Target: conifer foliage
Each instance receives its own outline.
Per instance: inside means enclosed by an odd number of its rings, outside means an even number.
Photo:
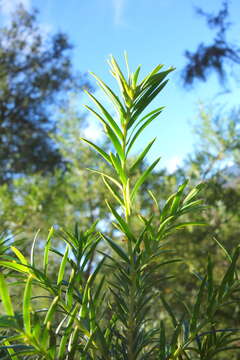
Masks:
[[[109,61],[111,73],[119,85],[120,95],[116,93],[94,74],[98,84],[113,104],[117,117],[113,116],[93,94],[89,95],[96,107],[87,107],[100,121],[111,144],[111,151],[107,152],[96,144],[84,139],[103,159],[109,166],[109,171],[104,173],[94,169],[90,170],[100,175],[112,198],[107,204],[112,214],[115,238],[111,238],[96,230],[96,224],[92,224],[85,232],[77,225],[73,233],[66,230],[61,234],[66,250],[52,248],[52,241],[57,235],[51,228],[43,252],[43,262],[41,266],[35,265],[34,250],[37,236],[34,240],[29,261],[14,245],[9,247],[3,238],[1,245],[1,257],[0,292],[4,313],[0,318],[2,359],[90,360],[159,360],[216,359],[221,352],[239,347],[238,329],[222,329],[218,323],[218,310],[229,302],[229,297],[234,294],[237,302],[239,287],[237,264],[239,248],[231,255],[223,249],[229,265],[222,279],[218,282],[214,277],[214,263],[209,257],[206,274],[198,275],[199,288],[194,303],[189,303],[187,294],[182,295],[183,313],[176,313],[164,294],[155,290],[156,278],[164,284],[171,277],[171,264],[181,262],[181,254],[174,254],[174,244],[170,243],[172,233],[184,227],[205,226],[203,223],[185,221],[185,215],[197,211],[202,211],[204,207],[202,200],[198,197],[204,185],[200,184],[187,192],[187,181],[179,186],[176,192],[170,196],[164,204],[150,192],[157,213],[147,218],[144,213],[137,212],[135,204],[141,187],[158,163],[158,158],[136,179],[134,171],[144,159],[155,141],[148,143],[133,163],[129,159],[130,151],[143,130],[162,112],[163,106],[146,113],[146,108],[162,90],[167,82],[166,78],[173,69],[163,70],[160,64],[142,80],[139,80],[140,66],[134,73],[130,72],[126,55],[127,77],[112,56]],[[17,310],[13,305],[13,295],[16,284],[23,287],[23,297]],[[99,256],[90,275],[86,276],[87,265],[97,248]],[[52,261],[59,262],[59,270],[54,279],[47,274]],[[152,318],[151,307],[159,302],[159,317]],[[98,248],[101,241],[108,246],[105,253]],[[136,232],[133,224],[136,220],[141,224]],[[177,289],[177,280],[171,282],[173,290]]]

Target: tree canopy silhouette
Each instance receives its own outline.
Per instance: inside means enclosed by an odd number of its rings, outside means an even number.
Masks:
[[[58,167],[64,166],[64,162],[51,136],[56,130],[56,121],[53,115],[53,106],[63,101],[66,91],[82,85],[87,80],[76,81],[69,52],[72,47],[66,35],[60,32],[53,35],[45,34],[37,22],[37,11],[28,12],[20,5],[12,17],[9,25],[0,29],[0,159],[0,183],[9,182],[15,176],[21,174],[29,174],[37,172],[44,174]]]
[[[206,81],[211,71],[215,72],[218,74],[220,82],[224,82],[226,78],[226,64],[240,64],[240,48],[237,44],[229,42],[227,35],[232,24],[229,19],[229,0],[224,0],[217,14],[208,13],[199,8],[196,9],[198,14],[206,18],[207,24],[210,29],[216,30],[216,34],[211,44],[200,43],[195,52],[185,51],[185,55],[187,59],[187,63],[182,73],[182,77],[185,85],[192,85],[195,79],[196,80]]]

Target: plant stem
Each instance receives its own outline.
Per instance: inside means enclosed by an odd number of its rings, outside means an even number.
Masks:
[[[127,339],[128,343],[128,360],[135,360],[134,349],[134,341],[135,325],[134,312],[135,304],[136,282],[136,274],[134,258],[133,250],[132,245],[132,239],[128,238],[127,240],[128,248],[128,254],[130,261],[130,265],[129,272],[131,283],[129,291],[128,308],[129,306],[128,333]],[[127,186],[129,186],[128,180],[130,180],[128,176],[127,167],[127,160],[125,156],[123,163],[123,170],[126,177],[126,184],[123,184],[123,195],[124,201],[125,219],[128,226],[131,227],[130,222],[131,224],[131,205],[130,200],[127,196],[127,190],[128,192]],[[123,128],[123,149],[125,155],[126,153],[126,148],[127,128],[127,124]],[[130,116],[130,112],[128,109],[128,117]]]

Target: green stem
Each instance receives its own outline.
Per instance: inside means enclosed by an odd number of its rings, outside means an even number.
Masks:
[[[132,245],[132,241],[129,237],[127,240],[128,248],[128,255],[130,259],[130,275],[131,283],[129,291],[129,295],[128,304],[129,308],[128,331],[128,360],[135,360],[134,347],[134,341],[135,325],[136,327],[135,320],[134,312],[135,304],[136,282],[136,272]],[[128,177],[126,155],[123,162],[123,170],[127,181],[126,184],[123,184],[123,192],[125,216],[126,223],[130,228],[131,218],[131,205],[127,202],[131,200],[127,198],[127,191]],[[125,155],[126,153],[126,148],[127,128],[126,124],[123,129],[123,149]],[[129,112],[128,110],[128,115],[130,115]]]

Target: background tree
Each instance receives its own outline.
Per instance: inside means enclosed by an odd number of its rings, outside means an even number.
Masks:
[[[20,5],[13,16],[10,25],[0,28],[0,160],[0,183],[10,182],[13,178],[22,174],[31,174],[37,172],[44,174],[50,172],[56,167],[64,168],[65,164],[57,146],[50,135],[56,131],[56,119],[53,114],[53,107],[65,98],[67,90],[82,86],[87,86],[87,81],[83,77],[81,81],[76,81],[72,66],[70,55],[71,45],[66,35],[62,33],[58,33],[52,36],[45,34],[37,23],[37,11],[28,12]]]
[[[185,55],[187,59],[187,63],[182,73],[183,80],[185,85],[191,85],[196,80],[207,81],[210,72],[213,71],[218,74],[220,81],[224,81],[226,78],[226,65],[240,64],[240,49],[239,44],[229,41],[228,38],[229,30],[232,24],[229,18],[229,0],[224,0],[217,14],[208,13],[197,7],[197,13],[205,18],[207,22],[207,26],[211,29],[216,30],[216,34],[211,44],[200,43],[195,52],[185,51]]]
[[[222,244],[226,248],[229,253],[239,244],[240,198],[240,167],[239,150],[240,146],[239,121],[239,110],[229,112],[224,112],[222,107],[218,109],[214,108],[201,107],[199,115],[199,121],[196,128],[197,140],[194,153],[189,156],[181,168],[175,173],[170,176],[178,182],[183,177],[191,178],[193,184],[197,183],[201,180],[205,182],[206,186],[204,194],[206,205],[205,211],[200,214],[192,214],[195,220],[206,221],[209,227],[195,229],[181,230],[181,234],[175,235],[175,244],[177,249],[184,252],[185,263],[177,277],[182,287],[179,294],[172,290],[168,295],[175,308],[181,307],[181,294],[187,291],[189,295],[189,299],[194,299],[196,289],[194,280],[194,276],[189,275],[189,271],[201,276],[209,255],[214,257],[214,263],[217,265],[216,270],[216,279],[220,279],[226,268],[228,262],[227,257],[222,257],[223,253],[218,243]],[[233,306],[230,301],[228,306],[219,310],[219,316],[224,325],[230,319],[233,327],[238,326],[239,312],[239,305]],[[232,359],[238,359],[238,352],[233,352]],[[172,287],[168,285],[168,290]],[[232,300],[234,302],[234,294]]]

